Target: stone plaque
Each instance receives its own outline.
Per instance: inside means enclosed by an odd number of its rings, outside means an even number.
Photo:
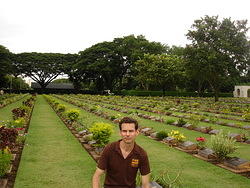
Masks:
[[[149,135],[153,138],[156,138],[157,132],[154,132]]]
[[[181,143],[180,143],[179,147],[185,150],[193,150],[197,149],[197,144],[194,143],[190,141],[186,141]]]
[[[225,165],[235,169],[250,169],[250,161],[236,157],[234,157],[229,159],[228,159],[224,161],[224,163]]]
[[[245,141],[245,143],[250,144],[250,139],[249,139]]]
[[[250,125],[246,125],[246,126],[241,127],[244,129],[250,130]]]
[[[177,126],[178,124],[178,122],[176,121],[172,123],[172,125]]]
[[[193,128],[192,124],[186,123],[186,124],[182,126],[182,127],[192,130],[190,129],[194,129]]]
[[[171,145],[172,144],[176,144],[177,142],[177,140],[175,138],[171,137],[167,137],[163,139],[163,142],[165,142]]]
[[[83,130],[77,133],[80,135],[83,135],[87,133],[89,131],[85,130]]]
[[[199,127],[199,131],[203,133],[207,133],[207,128],[205,127]]]
[[[214,134],[215,135],[219,133],[220,131],[215,129],[213,130],[212,130],[208,133],[210,134]]]
[[[207,123],[211,121],[208,119],[203,119],[202,121]]]
[[[223,125],[227,124],[226,123],[221,121],[217,121],[216,124]]]
[[[230,123],[226,123],[226,125],[231,127],[235,127],[235,123],[228,122]]]
[[[228,135],[231,139],[232,138],[239,142],[242,141],[242,138],[240,134],[235,133],[231,133]]]
[[[208,148],[204,148],[206,149],[200,150],[198,152],[199,155],[208,159],[215,159],[216,157],[216,156],[213,150]]]
[[[151,130],[153,128],[143,128],[142,130],[141,128],[141,133],[144,133]]]
[[[94,140],[92,140],[87,143],[90,145],[92,145],[96,143],[96,141]]]

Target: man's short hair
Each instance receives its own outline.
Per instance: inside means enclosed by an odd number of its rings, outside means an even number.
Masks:
[[[123,117],[119,122],[119,128],[121,131],[121,127],[123,123],[133,123],[135,126],[135,130],[139,129],[138,128],[138,124],[137,120],[134,119],[130,117]]]

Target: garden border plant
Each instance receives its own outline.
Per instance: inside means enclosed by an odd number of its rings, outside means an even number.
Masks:
[[[33,95],[25,101],[23,103],[24,107],[21,106],[20,109],[25,109],[27,113],[22,113],[20,117],[14,115],[18,114],[14,113],[13,118],[15,120],[9,122],[5,125],[0,128],[1,129],[0,133],[1,141],[1,151],[7,154],[9,153],[12,157],[11,156],[12,161],[9,161],[11,166],[9,171],[5,175],[0,178],[0,184],[3,188],[6,187],[13,187],[20,160],[25,142],[25,137],[28,131],[30,121],[35,103],[36,97],[35,99],[35,95]],[[8,165],[5,165],[5,167],[8,167]],[[6,172],[6,170],[3,171]]]

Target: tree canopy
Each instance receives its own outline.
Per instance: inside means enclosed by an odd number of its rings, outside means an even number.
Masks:
[[[40,84],[42,88],[46,88],[47,85],[58,76],[64,73],[66,67],[66,63],[68,63],[68,58],[66,57],[70,56],[66,54],[52,53],[39,53],[33,52],[31,53],[21,53],[16,55],[15,60],[16,61],[14,64],[19,71],[26,76],[29,77],[36,82]]]
[[[4,87],[4,82],[5,84],[6,80],[5,76],[11,72],[11,61],[10,59],[11,53],[8,49],[1,45],[0,46],[0,87]]]
[[[167,55],[163,54],[159,55],[149,54],[145,54],[143,59],[139,60],[135,62],[135,68],[137,75],[136,73],[135,79],[140,83],[141,83],[144,88],[148,89],[149,85],[156,85],[162,88],[164,95],[165,93],[166,88],[174,90],[175,88],[182,79],[184,75],[184,70],[182,64],[182,60],[180,57],[173,55]]]
[[[192,26],[193,30],[189,30],[187,34],[188,39],[192,40],[192,44],[187,46],[185,55],[186,59],[186,68],[189,74],[193,75],[194,78],[202,82],[206,80],[210,85],[215,94],[215,100],[218,101],[218,94],[223,83],[224,83],[230,79],[236,81],[240,76],[242,74],[247,71],[247,69],[249,62],[250,48],[249,43],[247,39],[246,32],[249,30],[246,26],[247,22],[246,20],[240,21],[233,21],[232,22],[230,18],[226,18],[221,21],[218,20],[218,16],[208,17],[210,16],[206,16],[198,20],[195,20]]]

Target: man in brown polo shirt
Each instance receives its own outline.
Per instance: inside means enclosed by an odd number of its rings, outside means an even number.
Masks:
[[[150,169],[147,154],[142,148],[135,143],[135,139],[139,133],[138,128],[138,122],[133,119],[128,117],[124,117],[119,123],[120,133],[122,139],[116,142],[107,145],[103,151],[96,170],[93,176],[92,181],[92,188],[100,188],[100,177],[105,171],[106,175],[104,184],[104,188],[136,188],[136,175],[139,168],[142,178],[142,188],[150,188],[149,183],[149,179]]]

